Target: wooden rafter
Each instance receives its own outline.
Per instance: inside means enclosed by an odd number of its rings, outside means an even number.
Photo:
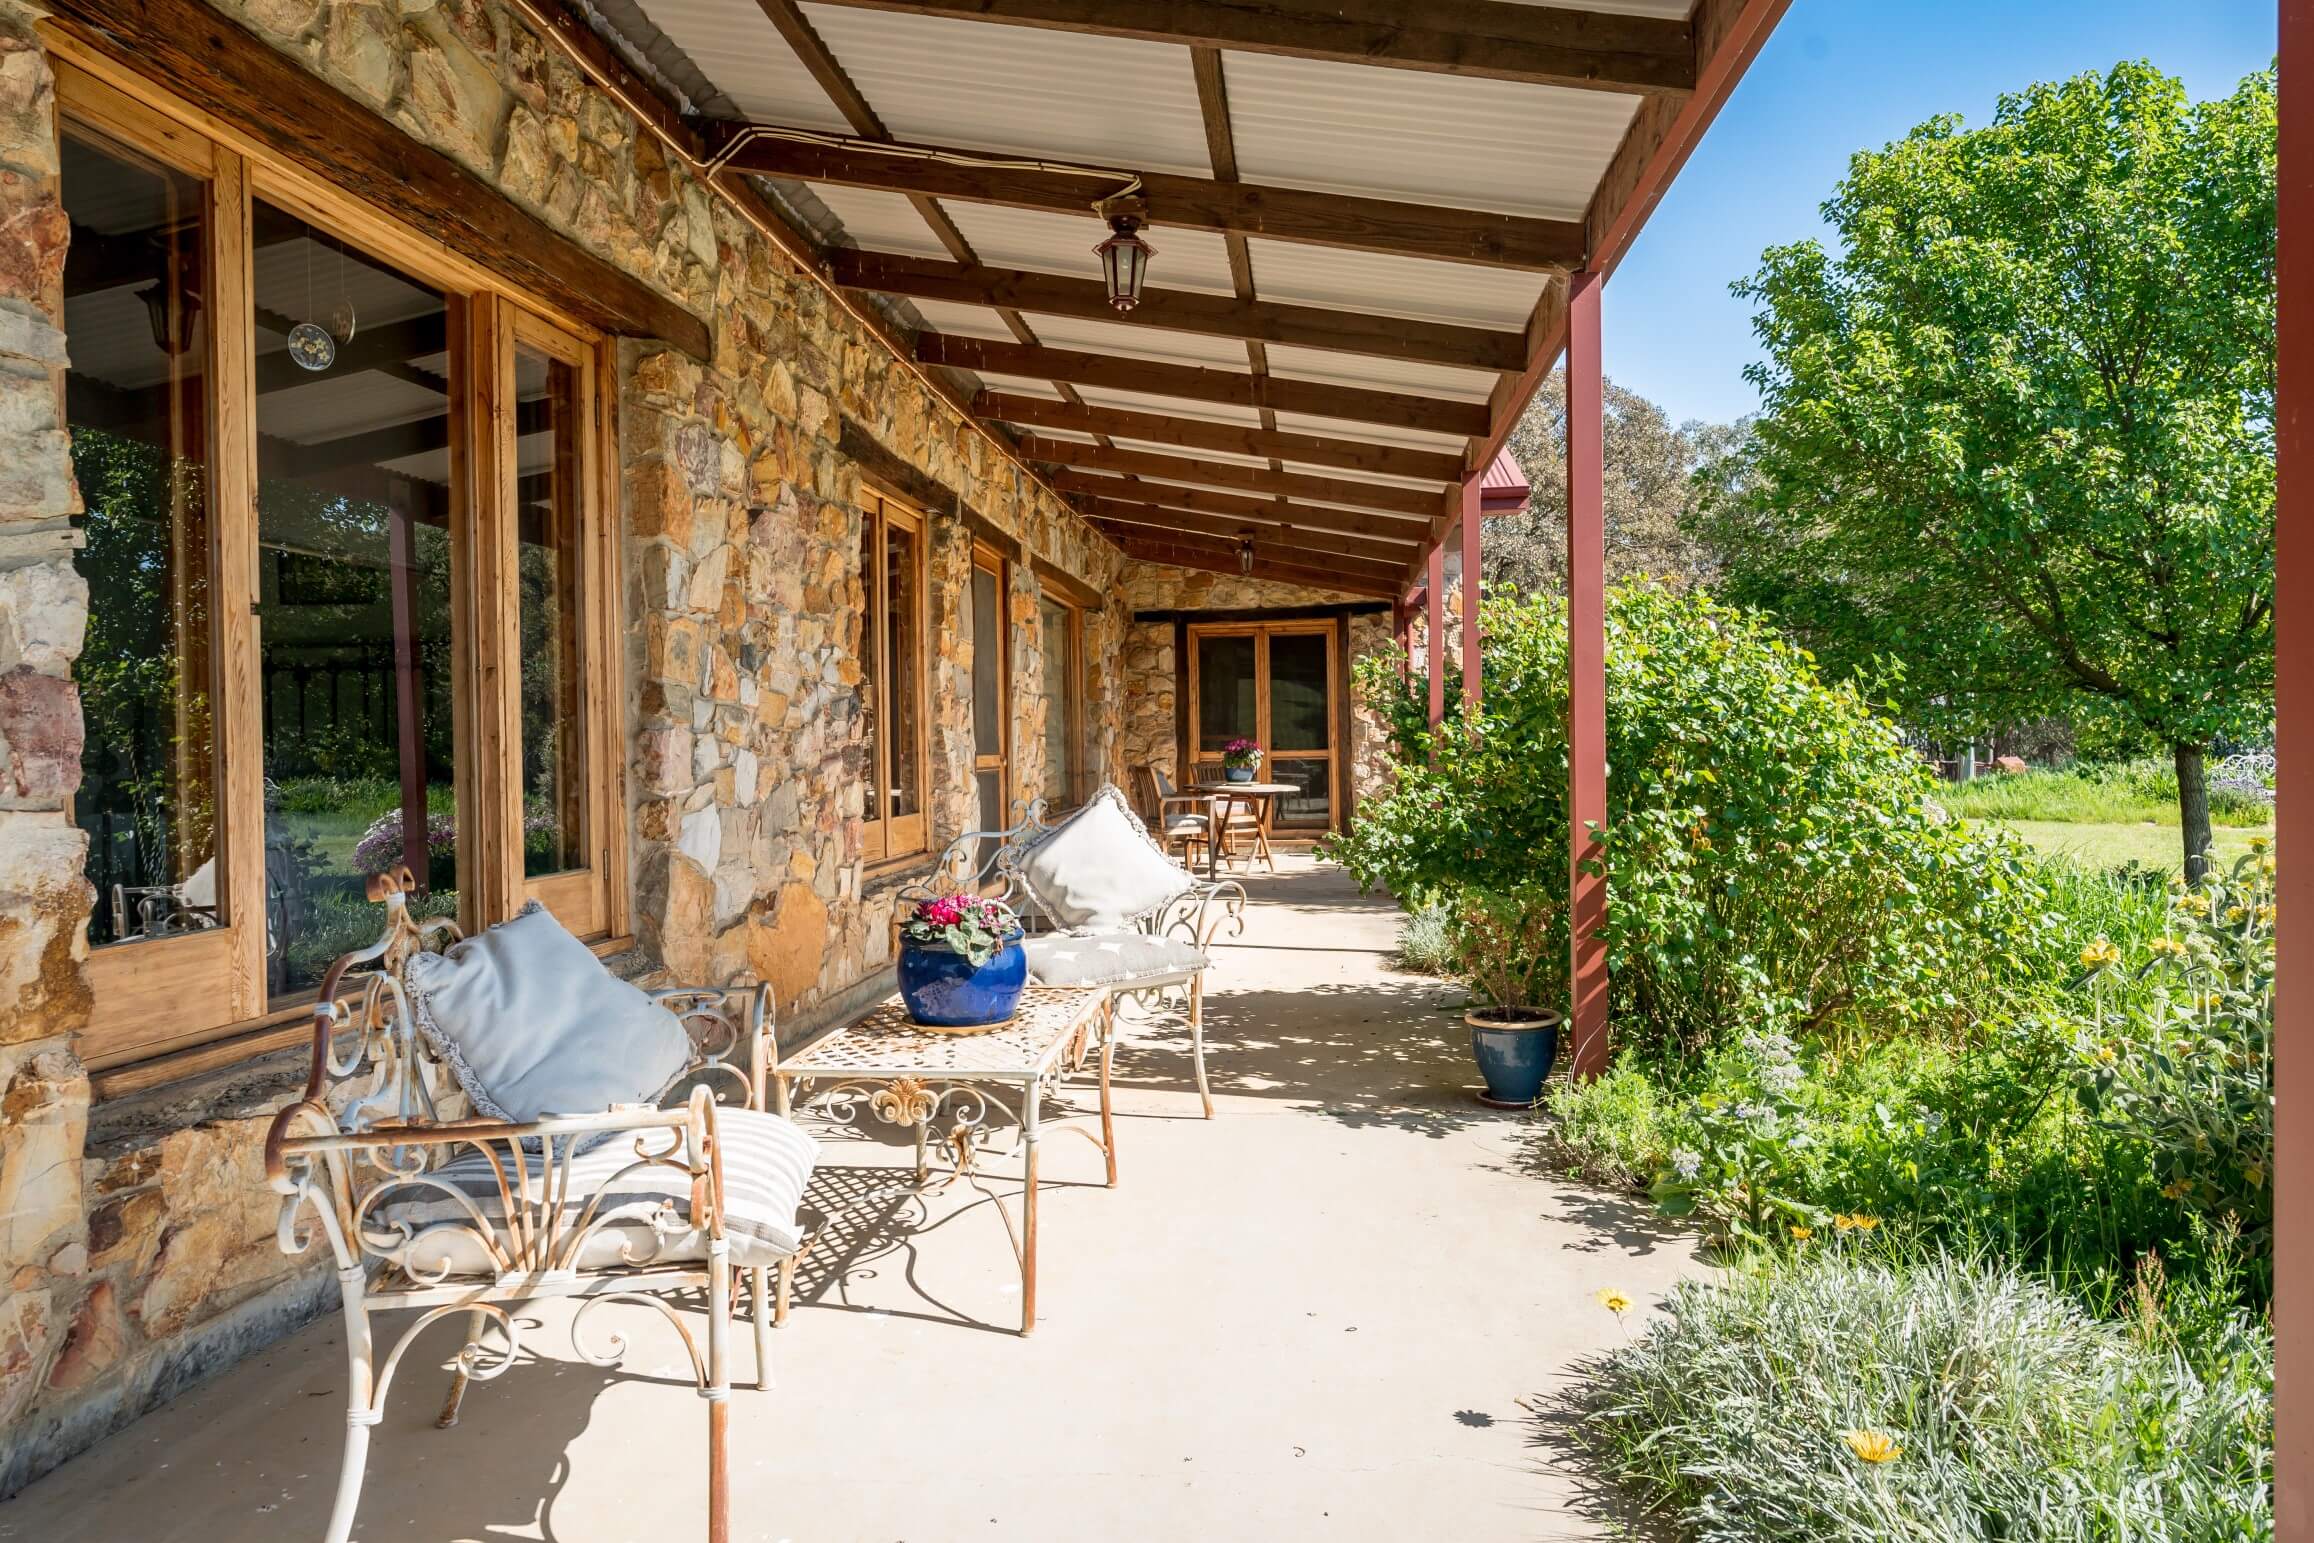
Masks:
[[[1463,464],[1460,454],[1312,435],[1149,412],[1070,405],[1041,398],[989,392],[975,398],[974,407],[982,416],[1025,427],[1066,430],[1173,446],[1190,450],[1206,450],[1449,483],[1461,477]]]
[[[1490,427],[1485,404],[1274,377],[1260,379],[1245,372],[1043,347],[1032,347],[928,331],[919,337],[915,354],[920,362],[991,373],[1252,407],[1461,436],[1485,435]]]
[[[1120,524],[1234,540],[1248,534],[1313,552],[1323,552],[1384,563],[1394,570],[1403,566],[1411,549],[1407,544],[1353,536],[1291,524],[1271,524],[1243,519],[1227,519],[1120,499],[1092,498],[1082,505],[1088,518]]]
[[[1030,435],[1021,442],[1022,454],[1031,459],[1061,466],[1322,503],[1335,504],[1417,518],[1425,517],[1435,505],[1435,495],[1427,490],[1212,461],[1109,448]]]
[[[1494,372],[1518,371],[1526,361],[1523,334],[1344,310],[1161,288],[1146,288],[1137,307],[1121,314],[1111,306],[1102,281],[892,254],[842,250],[830,254],[831,272],[847,288],[984,306]]]
[[[711,130],[723,146],[743,139],[724,162],[730,169],[798,180],[1053,212],[1091,215],[1092,206],[1138,176],[1140,203],[1152,228],[1182,229],[1521,270],[1556,270],[1581,264],[1586,234],[1581,222],[1262,185],[1161,173],[1017,162],[978,151],[777,129],[759,133],[749,124],[717,125]]]
[[[1160,528],[1136,521],[1115,520],[1097,516],[1093,523],[1106,531],[1114,531],[1134,540],[1165,542],[1190,547],[1216,549],[1235,557],[1249,541],[1256,559],[1294,565],[1373,583],[1391,583],[1397,571],[1397,563],[1321,552],[1298,543],[1295,536],[1275,529],[1238,531],[1212,536],[1177,528]]]
[[[1265,498],[1078,471],[1056,470],[1049,477],[1055,488],[1065,493],[1101,498],[1113,498],[1227,518],[1249,518],[1403,542],[1419,542],[1425,538],[1428,526],[1421,520],[1320,505],[1298,504],[1284,498]]]
[[[963,19],[1321,60],[1618,92],[1681,92],[1694,87],[1698,72],[1693,36],[1684,21],[1491,0],[1157,0],[825,0],[851,8]]]
[[[1178,537],[1155,538],[1130,527],[1103,525],[1100,530],[1128,556],[1138,560],[1233,574],[1242,572],[1235,544]],[[1397,587],[1393,581],[1344,571],[1315,561],[1289,562],[1257,554],[1251,576],[1347,593],[1386,598],[1393,596]]]

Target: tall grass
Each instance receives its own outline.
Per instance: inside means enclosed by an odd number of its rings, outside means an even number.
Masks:
[[[2150,759],[2125,763],[2079,764],[2065,769],[1989,775],[1939,788],[1937,798],[1950,812],[1965,818],[2083,823],[2180,823],[2175,766]],[[2272,821],[2272,804],[2244,791],[2213,787],[2210,792],[2212,823],[2255,827]]]
[[[1586,1436],[1614,1467],[1702,1543],[1803,1539],[1864,1543],[1893,1539],[2134,1543],[2271,1538],[2271,1336],[2234,1309],[2210,1313],[2189,1302],[2182,1333],[2151,1271],[2138,1316],[2124,1323],[2101,1321],[2019,1268],[1940,1253],[1868,1252],[1837,1246],[1772,1261],[1716,1281],[1684,1281],[1642,1335],[1604,1360],[1587,1394]]]

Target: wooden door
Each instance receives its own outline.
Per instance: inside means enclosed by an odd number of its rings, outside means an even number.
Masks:
[[[1273,816],[1276,829],[1332,829],[1339,824],[1340,759],[1336,731],[1340,670],[1334,624],[1322,621],[1225,625],[1189,629],[1190,781],[1219,778],[1223,752],[1233,739],[1252,738],[1265,751],[1260,780],[1293,785],[1301,791],[1280,797]]]

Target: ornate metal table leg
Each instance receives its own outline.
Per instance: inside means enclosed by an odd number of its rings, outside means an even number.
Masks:
[[[449,1429],[457,1424],[462,1402],[471,1380],[468,1372],[469,1356],[462,1353],[457,1360],[446,1400],[435,1422],[437,1429]],[[478,1310],[469,1314],[467,1345],[471,1347],[479,1343],[489,1320],[486,1313]]]
[[[1023,1312],[1021,1334],[1025,1337],[1033,1330],[1035,1319],[1037,1268],[1038,1202],[1038,1158],[1041,1088],[1033,1079],[1024,1087],[1022,1113],[1025,1155],[1025,1179],[1023,1205],[1022,1273],[1023,1283]]]

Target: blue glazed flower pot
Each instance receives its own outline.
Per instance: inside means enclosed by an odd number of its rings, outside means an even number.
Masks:
[[[924,1026],[950,1028],[976,1027],[1002,1023],[1012,1017],[1027,980],[1026,955],[1017,940],[977,967],[966,956],[949,950],[904,941],[897,962],[898,985],[911,1019]]]
[[[1232,783],[1250,783],[1254,781],[1257,768],[1251,767],[1224,767],[1225,780]]]
[[[1466,1012],[1465,1020],[1470,1029],[1472,1049],[1486,1086],[1482,1101],[1504,1107],[1529,1107],[1535,1103],[1556,1058],[1562,1016],[1555,1011],[1542,1010],[1510,1020],[1479,1011]]]

